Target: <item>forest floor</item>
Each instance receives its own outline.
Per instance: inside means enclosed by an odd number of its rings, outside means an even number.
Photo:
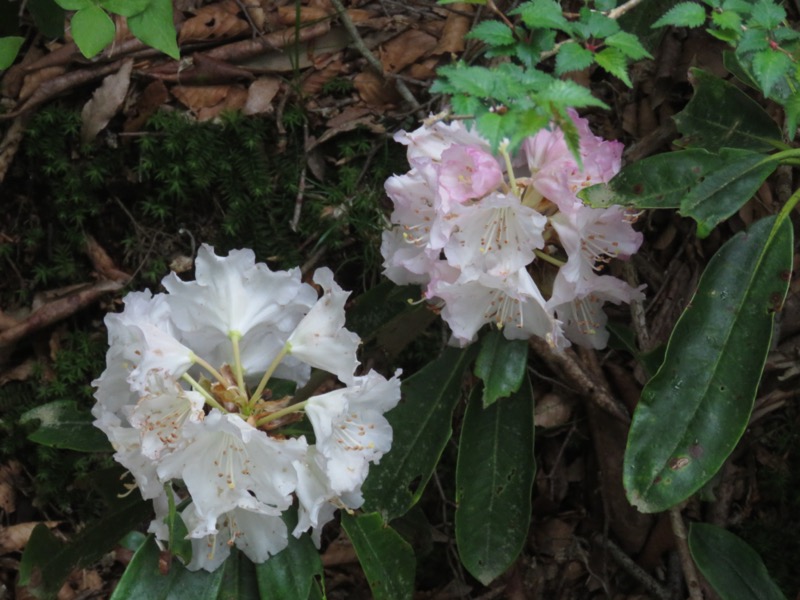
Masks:
[[[407,170],[404,148],[391,140],[395,130],[416,128],[422,118],[442,110],[445,100],[428,92],[438,67],[459,58],[480,61],[480,45],[463,37],[483,14],[475,4],[352,0],[343,19],[328,0],[266,2],[246,13],[238,0],[175,0],[182,60],[177,62],[140,44],[120,25],[114,49],[86,62],[70,42],[33,42],[15,66],[0,74],[3,114],[0,123],[0,345],[0,599],[31,597],[17,583],[21,555],[36,524],[43,523],[65,541],[103,512],[102,498],[92,490],[94,476],[114,467],[109,454],[58,450],[28,440],[37,419],[19,418],[44,402],[63,400],[85,414],[93,402],[90,382],[102,372],[106,347],[105,313],[118,310],[125,291],[156,287],[168,270],[191,273],[194,250],[203,241],[223,251],[247,246],[273,268],[330,266],[355,299],[381,281],[380,233],[391,205],[382,192],[386,177]],[[554,358],[543,352],[534,357],[537,437],[533,521],[519,562],[489,586],[481,585],[460,567],[453,534],[453,452],[448,451],[418,506],[432,533],[418,565],[416,598],[615,598],[677,597],[681,567],[668,515],[642,515],[627,503],[620,480],[628,426],[586,400]],[[800,591],[800,551],[800,414],[795,404],[800,346],[800,285],[794,281],[782,314],[748,429],[707,496],[684,507],[685,515],[732,529],[754,547],[784,590]],[[626,163],[669,150],[677,134],[672,118],[691,98],[690,66],[724,76],[720,44],[699,30],[664,30],[649,40],[654,58],[635,64],[632,89],[597,69],[575,74],[612,109],[586,112],[595,134],[624,142]],[[762,216],[775,213],[800,182],[789,168],[778,170],[737,214],[702,241],[695,236],[693,223],[671,211],[650,211],[638,221],[646,242],[631,264],[647,289],[646,314],[654,346],[665,343],[710,257],[728,238]],[[322,553],[328,598],[369,598],[369,589],[351,546],[335,523],[323,535]],[[646,377],[629,353],[614,349],[577,353],[576,359],[632,412]],[[57,598],[108,598],[133,552],[123,544],[97,562],[72,571]],[[443,327],[431,318],[413,339],[390,342],[370,359],[411,373],[442,347]],[[630,320],[627,308],[613,313],[621,321]],[[344,21],[357,27],[355,42]]]

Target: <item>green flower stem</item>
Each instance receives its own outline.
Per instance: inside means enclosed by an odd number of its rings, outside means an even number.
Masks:
[[[241,339],[241,333],[232,330],[229,334],[229,338],[231,339],[235,363],[234,370],[240,392],[243,396],[246,395],[246,389],[244,383],[239,344],[239,340]]]
[[[800,201],[800,189],[796,190],[783,207],[778,215],[774,226],[772,231],[776,231],[783,221],[788,217],[791,212]]]
[[[249,407],[254,407],[257,401],[260,397],[266,386],[270,378],[282,360],[290,351],[291,348],[287,341],[287,343],[272,362],[267,370],[264,374],[256,389],[250,398],[248,404]]]
[[[190,384],[194,390],[201,394],[205,399],[207,404],[222,411],[222,412],[227,413],[228,411],[204,388],[187,373],[183,373],[182,378]]]
[[[258,427],[292,413],[302,411],[305,407],[308,401],[302,401],[304,402],[297,403],[275,412],[257,421],[256,426]]]
[[[200,357],[193,353],[192,354],[192,358],[193,362],[201,366],[209,372],[218,382],[227,387],[227,383],[221,374],[209,363]]]
[[[510,156],[508,152],[509,143],[508,140],[503,140],[499,145],[498,150],[505,162],[510,186],[512,192],[515,196],[519,196],[519,191],[514,174]]]
[[[565,266],[565,262],[555,258],[538,249],[534,249],[534,254],[538,257],[545,261],[550,263],[559,268]]]

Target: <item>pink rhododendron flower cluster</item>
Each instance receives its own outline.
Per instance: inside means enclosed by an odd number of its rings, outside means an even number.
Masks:
[[[124,312],[106,316],[110,344],[106,369],[95,382],[95,425],[105,432],[115,449],[115,459],[129,470],[144,498],[153,500],[157,515],[149,527],[159,541],[169,539],[166,522],[171,493],[192,500],[181,514],[194,550],[188,568],[214,570],[227,558],[234,544],[255,562],[262,562],[288,545],[287,529],[281,514],[295,504],[299,509],[293,536],[312,529],[312,539],[319,545],[321,530],[338,508],[355,509],[362,505],[361,487],[372,464],[391,448],[393,430],[382,414],[394,407],[400,398],[399,372],[389,380],[374,371],[356,377],[358,336],[345,329],[344,304],[348,295],[335,283],[330,269],[317,269],[313,279],[324,291],[319,300],[314,287],[301,281],[299,269],[273,272],[248,250],[236,250],[222,258],[205,244],[198,252],[195,281],[182,281],[173,273],[161,281],[167,293],[134,292],[126,295]],[[291,388],[307,383],[312,366],[335,374],[346,386],[307,399],[273,396],[269,386],[278,377]],[[303,435],[293,436],[288,428],[306,414],[316,437],[312,445]]]
[[[627,258],[638,250],[643,236],[632,228],[633,219],[622,207],[592,208],[584,205],[576,195],[584,187],[608,181],[620,170],[622,144],[593,136],[586,121],[571,110],[570,115],[579,132],[582,167],[575,161],[559,128],[546,129],[525,140],[518,155],[510,156],[503,145],[496,157],[487,142],[459,122],[428,124],[412,132],[399,131],[394,140],[406,145],[410,172],[390,177],[384,186],[395,207],[390,217],[393,227],[383,233],[382,248],[386,276],[397,284],[421,284],[426,298],[439,305],[457,343],[470,343],[483,325],[490,322],[501,328],[508,339],[525,339],[533,335],[545,338],[556,348],[573,343],[601,349],[607,342],[605,302],[620,303],[642,298],[642,292],[603,271],[611,258]]]

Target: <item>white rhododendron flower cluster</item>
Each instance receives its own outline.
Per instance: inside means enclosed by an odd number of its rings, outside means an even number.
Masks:
[[[427,124],[412,132],[399,132],[394,139],[406,146],[411,171],[391,177],[384,186],[395,207],[390,219],[394,226],[383,234],[382,251],[386,276],[397,284],[421,284],[425,298],[441,307],[443,317],[449,325],[456,343],[468,344],[486,322],[496,324],[508,339],[546,338],[553,347],[565,347],[571,342],[600,349],[607,344],[606,316],[602,309],[604,302],[620,303],[642,298],[641,291],[602,271],[611,258],[627,258],[638,250],[643,236],[631,227],[635,217],[621,207],[589,208],[576,195],[584,187],[608,181],[620,170],[622,145],[593,136],[586,120],[569,111],[580,137],[581,168],[569,150],[563,132],[555,126],[526,139],[517,155],[509,156],[506,143],[500,146],[499,157],[492,154],[490,144],[459,122]]]
[[[194,550],[189,569],[215,570],[226,558],[234,544],[255,562],[263,562],[286,546],[288,531],[281,514],[294,504],[299,508],[295,537],[310,529],[318,546],[322,527],[333,518],[336,508],[356,509],[364,502],[360,491],[371,463],[377,463],[392,444],[392,428],[382,415],[396,405],[400,397],[399,373],[388,380],[374,371],[356,377],[358,336],[345,329],[344,304],[349,294],[337,285],[329,268],[317,269],[313,281],[324,290],[320,299],[313,286],[302,282],[299,269],[273,272],[249,250],[236,250],[222,258],[205,244],[198,252],[195,281],[182,281],[173,272],[161,282],[168,293],[133,292],[126,296],[124,312],[106,316],[110,344],[105,372],[92,384],[96,387],[95,423],[115,446],[115,459],[130,471],[144,498],[153,500],[157,514],[149,529],[161,541],[169,538],[166,521],[171,493],[192,499],[181,514]],[[308,398],[273,397],[270,383],[305,385],[313,367],[335,374],[345,387]],[[312,445],[304,436],[290,433],[305,413],[316,437]]]

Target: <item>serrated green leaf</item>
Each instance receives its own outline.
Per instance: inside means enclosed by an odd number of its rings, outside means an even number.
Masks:
[[[706,16],[705,8],[701,5],[693,2],[683,2],[676,5],[665,14],[652,25],[653,28],[668,26],[690,27],[691,28],[698,27],[704,24]]]
[[[691,102],[674,118],[679,131],[685,136],[681,143],[688,146],[704,148],[712,152],[716,152],[725,147],[739,148],[760,151],[772,150],[781,143],[781,130],[761,106],[732,84],[699,69],[691,69],[691,75],[695,89]]]
[[[564,80],[556,80],[538,94],[537,98],[541,104],[551,103],[554,107],[558,108],[595,106],[607,108],[606,104],[593,96],[590,90],[572,81]]]
[[[771,578],[761,558],[748,544],[732,533],[713,525],[702,523],[691,523],[688,538],[689,547],[692,557],[703,575],[723,600],[786,600],[785,596]]]
[[[103,9],[95,5],[91,5],[77,11],[73,16],[71,22],[71,31],[76,44],[83,55],[87,58],[91,58],[99,53],[114,40],[115,28],[113,21]]]
[[[734,11],[727,10],[720,12],[712,12],[711,19],[714,25],[722,29],[731,30],[738,38],[739,37],[742,20],[740,14]]]
[[[487,0],[437,0],[437,3],[442,5],[446,4],[450,4],[464,1],[463,2],[467,4],[486,5]]]
[[[341,524],[352,543],[365,574],[374,598],[378,600],[400,600],[411,599],[413,595],[416,563],[411,546],[395,531],[385,524],[377,512],[354,517],[347,514],[342,514]]]
[[[632,87],[632,83],[627,72],[628,59],[623,52],[616,48],[607,48],[594,55],[595,61],[598,65],[611,74],[615,76],[625,83],[628,87]]]
[[[152,512],[150,502],[144,502],[138,492],[134,492],[106,509],[101,518],[88,524],[68,542],[64,543],[58,539],[42,523],[35,528],[25,548],[19,570],[20,585],[27,586],[28,590],[42,600],[55,598],[63,582],[74,569],[88,566],[98,560],[115,545],[123,536],[136,527]],[[119,484],[119,494],[125,489]]]
[[[582,7],[579,13],[579,20],[573,23],[573,28],[579,35],[585,39],[593,38],[598,39],[602,39],[614,34],[620,30],[618,22],[597,11],[591,10],[586,7]]]
[[[507,340],[501,331],[493,330],[485,335],[481,341],[479,353],[475,365],[475,375],[483,381],[483,406],[488,407],[500,398],[504,398],[519,390],[526,372],[527,365],[528,347],[527,340]]]
[[[610,36],[605,39],[605,44],[610,47],[616,48],[631,60],[638,60],[644,58],[652,58],[652,55],[644,48],[636,35],[621,31]]]
[[[12,65],[15,60],[21,46],[24,41],[24,38],[19,36],[8,36],[0,38],[0,70],[6,69]]]
[[[514,44],[516,40],[512,31],[507,25],[498,21],[483,21],[474,27],[465,37],[468,39],[477,39],[491,46],[502,46]]]
[[[783,7],[770,0],[759,0],[752,5],[751,16],[747,24],[748,28],[759,27],[768,30],[778,27],[786,17],[786,12]]]
[[[534,70],[539,63],[541,53],[550,51],[555,47],[556,31],[543,29],[532,31],[526,40],[517,42],[515,49],[516,56],[528,70]]]
[[[500,142],[507,136],[504,124],[504,116],[494,112],[487,112],[480,115],[476,120],[476,125],[479,132],[490,144],[492,148],[497,148]]]
[[[769,40],[762,30],[756,29],[745,29],[742,33],[737,44],[736,53],[741,57],[748,53],[770,48],[769,47]]]
[[[180,52],[177,43],[177,33],[173,23],[173,9],[171,0],[151,0],[147,9],[131,17],[127,21],[130,31],[137,38],[146,44],[165,53],[176,60],[180,59]]]
[[[112,13],[121,15],[125,17],[130,17],[140,13],[148,8],[152,0],[100,0],[99,3],[104,9]]]
[[[769,96],[778,81],[787,75],[793,66],[792,60],[782,52],[775,50],[769,49],[757,53],[753,56],[752,63],[754,74],[759,84],[765,95]]]
[[[531,491],[535,474],[533,417],[534,405],[530,381],[526,378],[518,392],[483,409],[480,392],[476,389],[469,402],[464,419],[459,446],[456,477],[456,500],[455,525],[457,546],[462,562],[468,571],[486,586],[504,572],[517,558],[527,537],[531,513]]]
[[[721,6],[722,10],[727,10],[734,11],[744,16],[749,15],[752,11],[754,7],[752,0],[723,0]]]
[[[441,78],[446,78],[450,89],[479,98],[489,98],[494,97],[494,75],[488,68],[477,66],[467,66],[462,61],[454,65],[450,65],[438,68],[437,75]],[[435,92],[448,91],[437,86],[438,80],[431,90]]]
[[[632,420],[623,468],[623,480],[629,502],[643,512],[664,511],[691,496],[714,476],[735,446],[747,425],[772,337],[774,315],[780,308],[788,288],[792,268],[793,234],[790,221],[786,219],[776,226],[776,217],[768,217],[730,239],[714,256],[704,272],[694,297],[673,330],[662,367],[644,388]]]
[[[53,402],[30,409],[20,416],[20,422],[24,424],[39,421],[38,428],[28,436],[30,440],[43,445],[55,448],[69,449],[84,452],[108,452],[112,450],[111,446],[106,435],[93,425],[94,418],[88,410],[79,410],[75,401],[64,400]]]
[[[578,196],[592,207],[601,208],[617,204],[644,209],[669,208],[679,208],[683,200],[697,184],[722,166],[721,158],[717,154],[713,154],[701,149],[692,149],[653,156],[630,164],[623,168],[610,182],[589,187],[579,192]]]
[[[582,70],[590,66],[594,61],[594,56],[592,52],[586,49],[576,42],[566,43],[560,47],[556,56],[555,69],[555,74],[560,75],[569,72]]]
[[[701,238],[706,237],[718,224],[738,211],[746,202],[750,200],[766,179],[777,168],[777,162],[765,159],[763,154],[744,150],[732,149],[722,149],[720,153],[721,163],[719,168],[712,171],[689,192],[681,202],[680,214],[694,218],[697,222],[697,235]]]
[[[534,0],[525,2],[515,9],[509,12],[510,15],[520,15],[524,23],[528,28],[535,29],[543,28],[548,29],[555,29],[570,33],[572,29],[571,25],[563,15],[561,5],[554,0]]]
[[[365,500],[364,511],[380,511],[387,521],[402,515],[418,501],[452,433],[452,413],[461,395],[461,382],[465,369],[475,356],[476,348],[471,347],[463,350],[448,348],[436,359],[402,383],[402,401],[385,416],[392,426],[394,436],[391,451],[383,456],[379,464],[371,466],[369,475],[363,486]]]
[[[784,104],[785,114],[785,129],[789,140],[793,140],[797,132],[798,124],[798,120],[800,120],[800,90],[798,90],[789,97]]]

